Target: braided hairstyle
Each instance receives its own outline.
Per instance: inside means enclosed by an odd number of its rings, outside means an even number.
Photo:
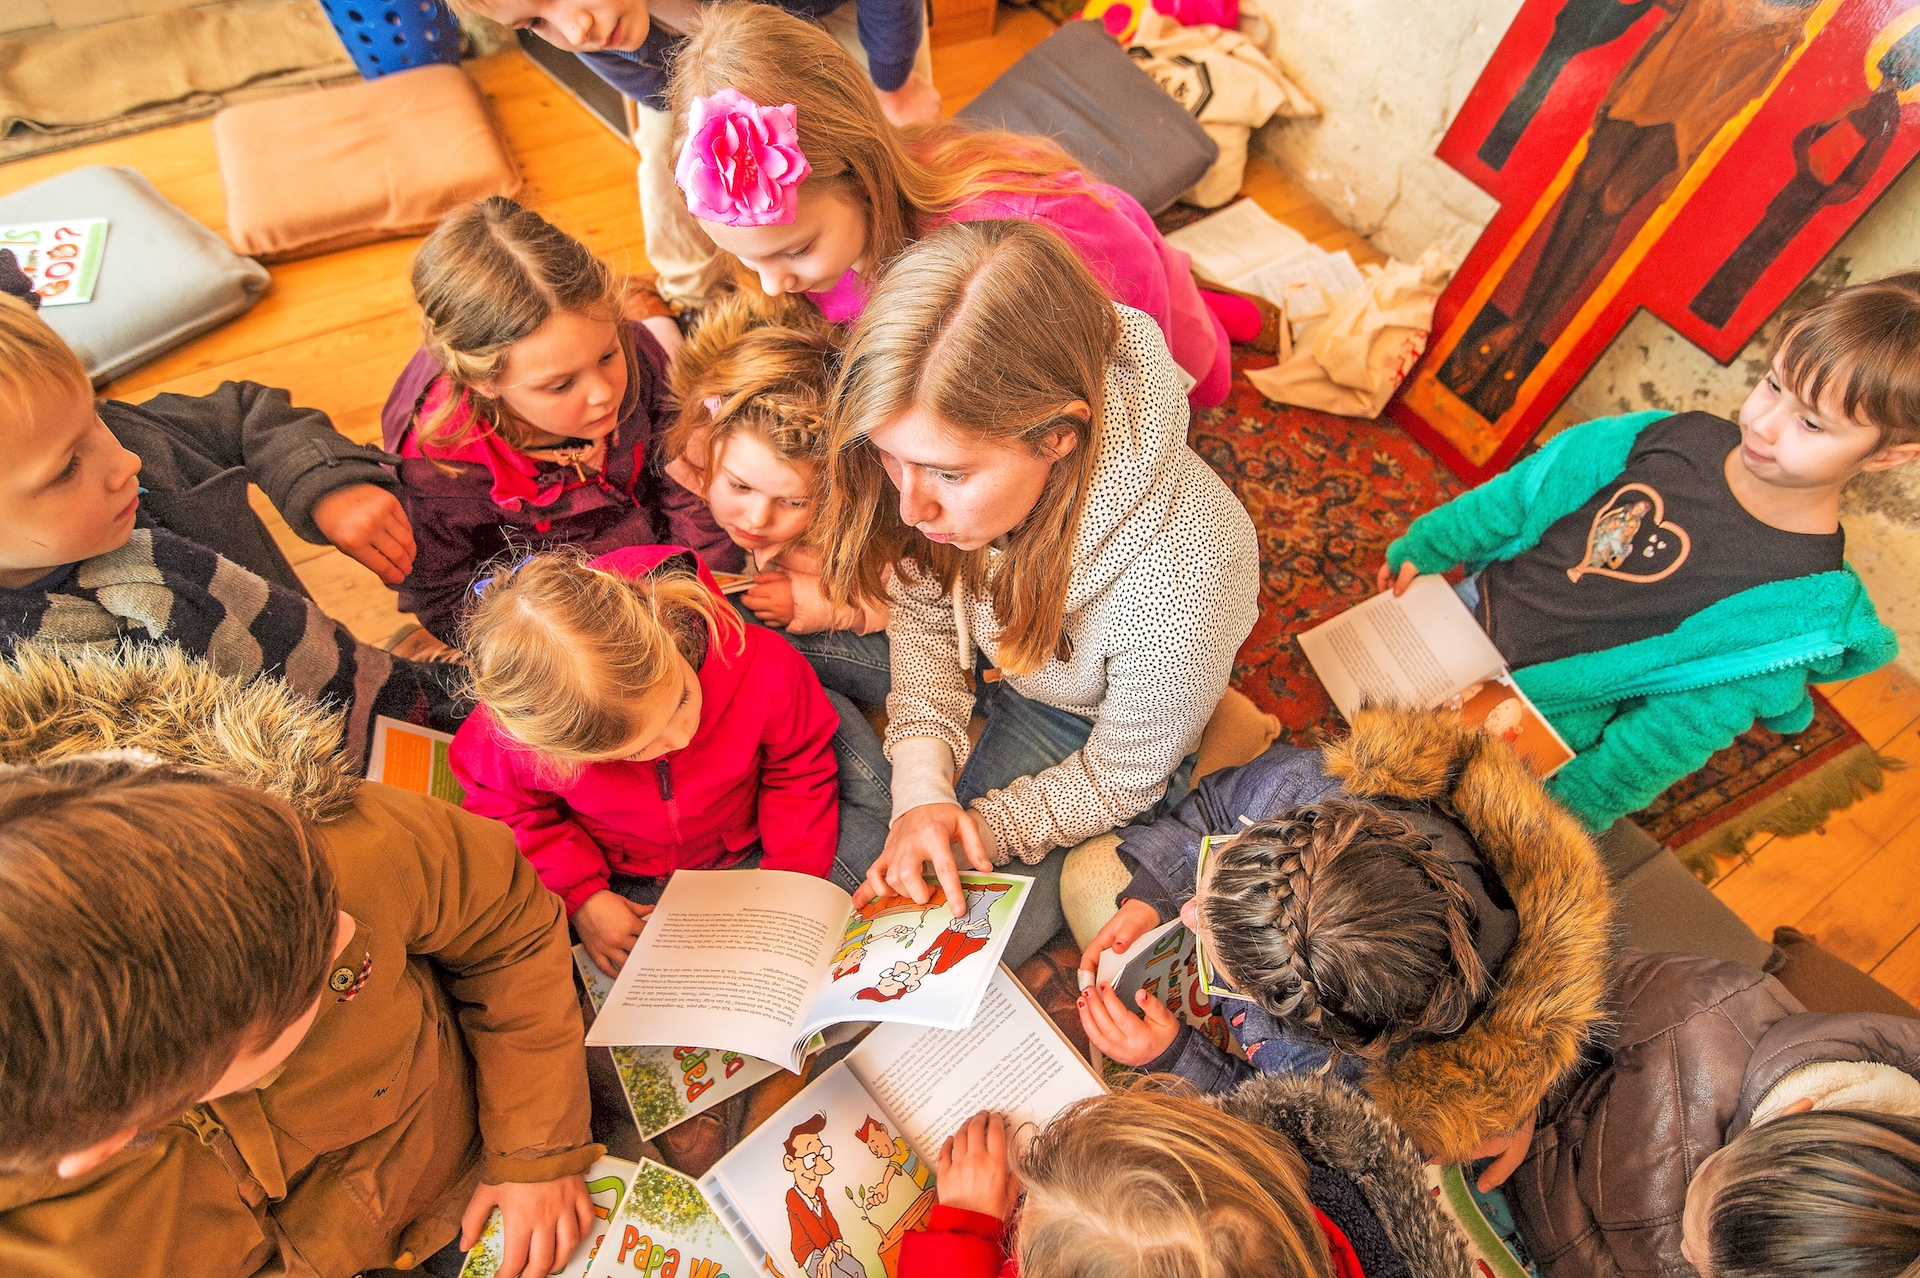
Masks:
[[[1306,1026],[1340,1052],[1376,1061],[1405,1039],[1453,1034],[1465,1024],[1490,979],[1472,943],[1476,906],[1445,857],[1400,815],[1369,803],[1342,799],[1291,808],[1252,826],[1212,855],[1199,913],[1211,953],[1232,985],[1275,1016]]]
[[[751,434],[817,486],[827,453],[827,419],[839,358],[839,332],[810,302],[789,296],[769,297],[755,289],[741,288],[726,294],[706,309],[700,324],[673,362],[672,387],[681,406],[678,419],[665,438],[668,457],[685,459],[712,478],[727,440],[740,431]]]

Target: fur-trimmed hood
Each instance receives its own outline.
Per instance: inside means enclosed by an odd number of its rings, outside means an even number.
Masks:
[[[1257,1078],[1216,1101],[1227,1113],[1284,1134],[1308,1160],[1340,1173],[1355,1184],[1413,1278],[1461,1278],[1474,1272],[1458,1229],[1428,1189],[1421,1156],[1407,1136],[1376,1106],[1350,1087],[1331,1079],[1297,1075],[1271,1075]]]
[[[1444,1039],[1417,1042],[1368,1071],[1364,1088],[1421,1149],[1443,1161],[1462,1161],[1483,1140],[1519,1126],[1555,1081],[1576,1062],[1607,1007],[1613,916],[1613,890],[1590,837],[1578,821],[1547,796],[1512,748],[1440,715],[1394,709],[1367,709],[1356,715],[1350,736],[1325,748],[1324,771],[1356,798],[1425,804],[1464,827],[1516,906],[1519,932],[1481,1010],[1461,1032]]]
[[[309,820],[325,823],[352,808],[359,783],[338,755],[343,729],[341,717],[303,701],[281,682],[262,678],[244,682],[219,676],[205,663],[172,646],[128,645],[116,650],[50,650],[22,644],[0,667],[0,764],[16,766],[108,749],[140,749],[168,762],[227,773],[249,785],[287,800]]]

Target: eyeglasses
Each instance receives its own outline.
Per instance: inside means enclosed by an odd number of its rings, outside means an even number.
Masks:
[[[1195,955],[1198,961],[1201,989],[1210,999],[1219,998],[1252,1003],[1257,1000],[1234,990],[1216,975],[1216,970],[1207,953],[1207,948],[1199,931],[1194,929]],[[1221,836],[1207,835],[1202,837],[1195,874],[1196,892],[1199,884],[1205,881],[1206,867],[1216,838],[1223,843],[1231,841],[1234,836]]]
[[[818,1151],[800,1156],[799,1160],[807,1171],[812,1171],[818,1162],[831,1162],[832,1147],[823,1145]]]

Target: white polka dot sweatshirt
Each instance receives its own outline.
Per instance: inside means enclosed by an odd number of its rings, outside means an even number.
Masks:
[[[1233,657],[1255,621],[1260,573],[1253,523],[1227,486],[1185,443],[1190,410],[1162,335],[1145,314],[1117,304],[1122,335],[1107,372],[1092,485],[1076,535],[1065,622],[1072,656],[1007,682],[1020,695],[1094,720],[1087,746],[1050,768],[990,793],[974,805],[998,844],[998,860],[1039,861],[1051,848],[1069,846],[1125,823],[1157,802],[1182,758],[1193,752],[1228,683]],[[954,779],[970,748],[966,730],[973,700],[966,675],[976,647],[994,665],[1000,632],[988,598],[969,597],[958,582],[951,593],[907,567],[890,585],[892,690],[887,702],[895,816],[924,803],[955,801]]]

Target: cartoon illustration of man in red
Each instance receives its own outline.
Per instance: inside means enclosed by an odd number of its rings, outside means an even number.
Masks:
[[[897,961],[881,972],[872,987],[857,991],[855,997],[864,1001],[884,1002],[893,1001],[917,990],[926,977],[946,972],[970,955],[984,948],[992,932],[989,912],[999,896],[1014,885],[1007,883],[968,885],[965,890],[966,911],[961,917],[952,918],[917,959],[911,962]]]
[[[782,1145],[785,1152],[782,1163],[795,1182],[784,1198],[791,1228],[790,1251],[806,1278],[867,1278],[863,1264],[852,1254],[828,1205],[821,1182],[834,1170],[831,1161],[832,1149],[820,1139],[828,1118],[822,1112],[794,1127]]]

